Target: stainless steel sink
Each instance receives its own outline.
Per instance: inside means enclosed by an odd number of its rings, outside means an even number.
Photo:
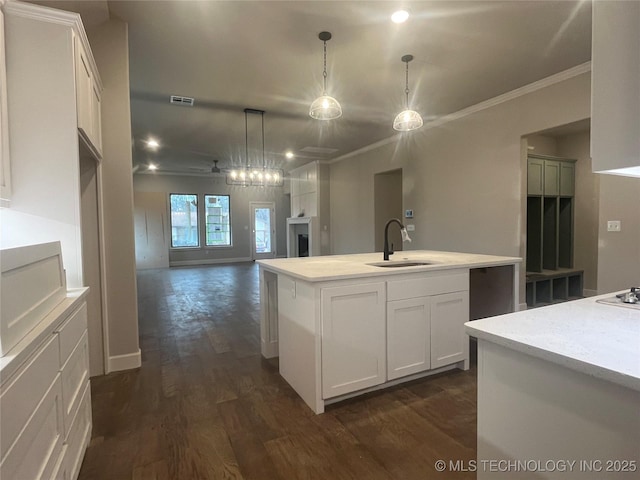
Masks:
[[[431,262],[415,261],[405,260],[407,261],[386,261],[382,262],[370,263],[367,265],[385,268],[393,268],[408,267],[421,266],[432,265],[435,263]]]

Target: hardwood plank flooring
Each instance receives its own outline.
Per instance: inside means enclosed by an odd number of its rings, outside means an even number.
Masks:
[[[449,372],[334,404],[322,415],[314,415],[278,373],[278,360],[265,360],[260,356],[258,267],[252,263],[140,271],[138,275],[139,322],[142,368],[91,379],[93,419],[92,438],[80,472],[80,479],[187,480],[191,479],[300,480],[364,479],[369,480],[459,479],[476,478],[471,472],[437,472],[433,466],[438,459],[467,462],[476,457],[476,369]]]

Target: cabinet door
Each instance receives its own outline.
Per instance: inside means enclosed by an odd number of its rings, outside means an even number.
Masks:
[[[91,72],[86,54],[81,42],[76,38],[75,46],[76,50],[76,63],[75,67],[76,71],[76,93],[78,130],[81,130],[87,139],[91,139],[91,134],[92,114],[91,107],[93,92]]]
[[[560,162],[560,196],[574,196],[575,172],[575,164],[571,162]]]
[[[11,197],[11,183],[10,160],[8,121],[6,75],[6,69],[4,33],[4,13],[0,11],[0,42],[0,206],[5,206],[2,201],[9,201]]]
[[[468,291],[463,291],[444,294],[430,297],[431,337],[431,368],[437,368],[468,359],[469,339],[464,330],[464,324],[469,318],[469,296]]]
[[[543,195],[544,191],[544,160],[531,158],[527,161],[527,191],[528,195]]]
[[[322,353],[322,392],[325,399],[381,384],[386,380],[386,332],[385,323],[386,311],[385,282],[350,285],[321,289]]]
[[[412,374],[428,370],[431,364],[430,329],[430,317],[428,296],[410,299],[387,302],[387,379],[391,380]]]
[[[91,123],[92,135],[91,134],[92,141],[98,153],[102,153],[101,115],[101,94],[95,81],[92,85],[91,112],[92,119]]]
[[[544,160],[544,196],[555,196],[559,195],[560,185],[560,162],[556,161]]]

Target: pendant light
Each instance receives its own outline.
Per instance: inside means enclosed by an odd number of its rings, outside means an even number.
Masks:
[[[409,91],[408,82],[409,62],[413,60],[413,55],[405,55],[400,59],[406,63],[406,82],[405,86],[406,104],[406,109],[398,114],[395,118],[393,124],[393,128],[398,131],[411,131],[422,127],[423,121],[419,113],[409,109]]]
[[[327,80],[327,74],[326,63],[327,51],[326,44],[332,37],[330,32],[323,31],[318,36],[319,39],[323,41],[324,46],[323,79],[323,95],[314,100],[310,107],[309,114],[312,118],[319,120],[330,120],[338,118],[342,115],[342,110],[338,101],[334,98],[328,95],[326,86]]]
[[[264,111],[248,108],[244,109],[245,119],[245,167],[233,169],[227,173],[226,180],[227,185],[250,186],[271,186],[278,187],[283,186],[284,180],[284,173],[281,169],[267,168],[266,164],[264,132]],[[256,165],[252,166],[249,160],[249,139],[248,114],[255,114],[260,115],[261,129],[260,136],[262,151],[262,168]]]

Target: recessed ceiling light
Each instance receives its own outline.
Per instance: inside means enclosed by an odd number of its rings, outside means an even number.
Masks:
[[[157,170],[158,167],[154,164],[150,163],[148,166],[148,169],[153,171]]]
[[[400,10],[395,12],[394,12],[391,17],[392,21],[395,23],[404,23],[409,17],[409,12],[405,10]]]
[[[294,155],[292,151],[287,151],[285,154],[285,155],[287,159],[291,159],[295,156]]]
[[[158,148],[159,146],[159,142],[156,140],[152,138],[151,138],[146,141],[148,147],[154,149]]]

